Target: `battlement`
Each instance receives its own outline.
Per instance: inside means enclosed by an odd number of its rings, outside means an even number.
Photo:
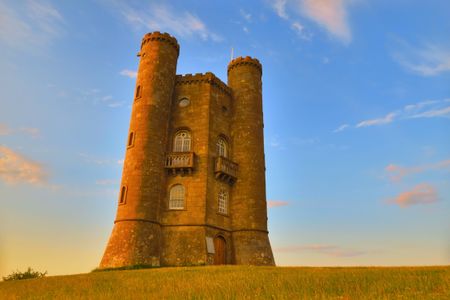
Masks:
[[[177,75],[176,78],[176,84],[195,84],[206,83],[210,84],[215,87],[227,94],[231,95],[231,89],[217,77],[212,73],[211,72],[208,72],[204,73],[199,73],[191,74]]]
[[[157,31],[145,34],[142,40],[141,49],[147,42],[152,41],[157,41],[166,42],[173,46],[176,50],[178,55],[179,53],[179,45],[175,37],[174,37],[167,33],[162,33],[158,31]]]
[[[247,56],[245,57],[238,57],[234,59],[229,63],[228,68],[228,74],[234,68],[238,66],[246,65],[250,65],[256,67],[260,72],[262,75],[262,66],[258,59],[250,57],[251,56]]]

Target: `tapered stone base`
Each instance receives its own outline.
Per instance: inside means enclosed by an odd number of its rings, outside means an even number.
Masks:
[[[160,266],[160,240],[161,230],[160,225],[145,221],[128,220],[116,222],[111,235],[99,268],[114,268],[128,266],[139,265]]]
[[[275,264],[271,247],[267,232],[259,231],[234,231],[232,235],[234,250],[235,264],[240,265],[259,265],[274,266]]]

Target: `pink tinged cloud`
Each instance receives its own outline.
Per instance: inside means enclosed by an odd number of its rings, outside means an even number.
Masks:
[[[435,163],[418,166],[407,167],[403,167],[399,165],[391,164],[385,167],[385,170],[388,174],[390,180],[394,182],[400,181],[406,176],[407,176],[432,170],[443,170],[447,169],[450,170],[450,158],[449,160],[445,160]]]
[[[47,179],[47,173],[41,164],[33,161],[25,157],[9,148],[4,146],[0,146],[0,179],[4,181],[8,184],[15,184],[23,182],[28,183],[34,185],[41,185],[45,183]]]
[[[268,208],[280,207],[289,205],[290,203],[289,201],[277,200],[268,200],[267,203]]]
[[[344,0],[304,0],[301,5],[303,13],[309,18],[323,27],[335,37],[348,44],[352,38],[351,31],[348,23],[346,7],[348,1]]]
[[[396,197],[388,200],[388,203],[395,204],[399,205],[400,207],[405,208],[413,205],[424,204],[432,204],[438,201],[438,195],[436,189],[431,185],[426,183],[422,183],[412,188],[412,190],[401,193]]]
[[[356,250],[352,249],[347,249],[334,245],[310,244],[312,245],[299,245],[283,247],[274,249],[275,252],[282,252],[286,253],[289,252],[293,253],[300,252],[311,252],[325,255],[335,257],[352,257],[364,255],[368,253],[367,251]]]
[[[392,122],[394,119],[396,115],[396,113],[390,113],[385,116],[386,117],[381,118],[368,120],[362,121],[356,125],[357,128],[364,127],[379,125],[387,124]]]

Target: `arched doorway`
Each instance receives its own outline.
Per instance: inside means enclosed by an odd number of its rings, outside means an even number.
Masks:
[[[214,259],[214,264],[217,265],[221,265],[226,264],[226,243],[225,239],[221,236],[216,236],[214,239],[214,248],[215,252]]]

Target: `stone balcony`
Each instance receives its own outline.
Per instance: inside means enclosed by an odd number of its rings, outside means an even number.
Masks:
[[[194,152],[174,152],[166,155],[165,168],[168,169],[169,173],[175,174],[179,173],[184,174],[191,174],[194,168]]]
[[[215,169],[214,167],[215,177],[218,179],[228,182],[229,184],[233,184],[236,180],[237,178],[238,164],[224,157],[220,156],[216,158],[215,163]]]

